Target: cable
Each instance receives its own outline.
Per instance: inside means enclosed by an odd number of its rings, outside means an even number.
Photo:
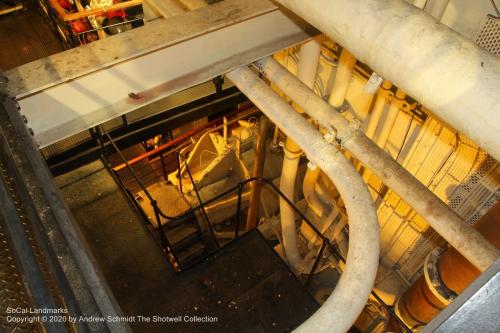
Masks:
[[[499,16],[500,18],[500,12],[497,6],[496,5],[494,0],[490,0],[491,3],[494,8],[498,18]]]

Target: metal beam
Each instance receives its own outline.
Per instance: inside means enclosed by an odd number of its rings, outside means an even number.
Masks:
[[[310,38],[317,31],[302,21],[285,15],[268,1],[258,0],[249,5],[246,0],[229,0],[210,6],[169,19],[127,32],[123,39],[132,44],[116,45],[116,40],[109,43],[105,40],[96,42],[92,49],[80,48],[58,56],[56,63],[46,59],[31,66],[32,72],[22,68],[6,73],[12,86],[8,92],[16,95],[22,111],[28,121],[28,126],[33,130],[35,140],[39,146],[43,147],[108,120],[112,119],[238,67]],[[99,43],[106,49],[110,46],[117,46],[121,51],[109,51],[119,60],[111,60],[109,55],[97,57],[97,66],[89,65],[89,58],[82,59],[82,53],[91,58]],[[170,31],[175,27],[182,38],[174,37],[161,31]],[[151,49],[151,38],[157,44],[162,46]],[[134,42],[135,38],[147,38],[149,42],[140,41]],[[199,24],[201,19],[209,20],[209,24]],[[72,66],[78,67],[80,71],[75,75]],[[250,10],[255,4],[257,11]],[[199,29],[195,31],[190,26],[195,26]],[[33,79],[36,85],[27,82]],[[184,33],[182,29],[187,29],[190,33]],[[159,29],[160,33],[155,32],[155,27]],[[49,78],[43,78],[44,72]],[[43,65],[49,66],[46,71]]]

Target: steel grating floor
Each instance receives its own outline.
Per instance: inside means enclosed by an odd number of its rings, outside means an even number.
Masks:
[[[31,1],[25,1],[24,5],[28,7],[28,10],[14,12],[0,16],[0,71],[4,71],[47,56],[63,51],[62,45],[51,29],[45,18]]]
[[[166,322],[131,322],[132,329],[136,332],[260,332],[288,332],[305,320],[319,307],[317,303],[268,244],[258,231],[253,231],[221,248],[218,252],[179,274],[174,272],[138,215],[127,201],[107,170],[99,160],[55,178],[64,199],[72,211],[101,269],[125,315],[132,316],[142,315],[151,318],[155,316],[174,318],[185,316],[214,317],[219,318],[217,323]]]

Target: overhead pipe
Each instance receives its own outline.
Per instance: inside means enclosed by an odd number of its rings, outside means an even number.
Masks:
[[[314,86],[321,49],[321,45],[318,41],[314,40],[303,45],[300,50],[299,57],[298,73],[297,76],[305,85],[312,89]],[[315,189],[316,183],[320,175],[321,171],[320,169],[313,165],[309,164],[305,175],[302,188],[305,200],[314,213],[320,217],[328,209],[319,197]]]
[[[429,14],[402,0],[318,0],[314,1],[292,0],[276,0],[303,18],[347,49],[360,61],[367,64],[382,77],[390,81],[432,111],[435,115],[472,140],[498,160],[500,160],[500,141],[498,137],[500,128],[500,58],[484,50],[473,42],[438,22]]]
[[[272,58],[268,57],[255,63],[265,75],[282,91],[290,98],[302,107],[305,112],[319,123],[322,127],[336,131],[336,140],[344,147],[354,154],[363,164],[374,172],[387,186],[393,190],[425,219],[429,225],[475,266],[481,271],[486,270],[499,256],[499,251],[478,232],[469,225],[425,186],[368,138],[364,134],[356,123],[349,122],[341,114],[313,92]]]
[[[288,136],[294,139],[297,144],[304,152],[311,161],[321,168],[335,185],[344,200],[349,220],[349,240],[348,253],[345,268],[334,291],[321,307],[305,322],[294,331],[299,332],[345,332],[351,327],[363,309],[373,286],[378,266],[379,252],[379,227],[374,207],[369,193],[366,186],[352,165],[337,148],[325,139],[314,126],[309,123],[303,116],[293,110],[287,103],[271,90],[269,86],[252,71],[245,67],[231,71],[227,76],[258,108]]]
[[[344,48],[341,53],[336,71],[335,78],[328,101],[331,105],[337,108],[342,108],[344,104],[345,99],[352,77],[353,71],[356,61],[352,54],[348,50]],[[323,202],[319,197],[315,189],[315,187],[320,175],[320,169],[308,167],[304,178],[303,189],[304,197],[313,211],[321,218],[322,214],[328,211]],[[312,89],[312,84],[307,86]]]
[[[266,153],[266,145],[270,124],[269,120],[266,117],[262,116],[259,122],[259,131],[255,148],[255,158],[252,173],[252,177],[263,177]],[[257,227],[257,217],[260,206],[260,197],[262,185],[260,182],[251,182],[251,193],[247,217],[246,228],[247,231]]]
[[[297,233],[295,219],[295,213],[285,200],[280,197],[279,201],[280,209],[280,216],[282,228],[283,246],[287,261],[295,268],[299,269],[302,259],[297,246]],[[284,157],[280,182],[280,189],[285,196],[293,200],[295,193],[295,187],[300,157],[302,153],[298,146],[295,143],[292,138],[288,137],[284,146]],[[309,87],[313,87],[319,62],[321,46],[316,40],[312,39],[301,46],[299,57],[298,70],[297,77]],[[297,111],[302,112],[298,107]]]

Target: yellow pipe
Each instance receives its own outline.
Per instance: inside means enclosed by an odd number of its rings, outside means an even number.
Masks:
[[[293,210],[284,200],[280,198],[280,210],[283,240],[283,247],[288,261],[292,267],[298,268],[301,263],[302,259],[297,247],[297,233],[295,221],[295,214]],[[287,137],[284,149],[284,158],[280,183],[280,189],[284,195],[292,201],[294,200],[296,179],[301,151],[294,141]],[[311,88],[313,87],[320,55],[321,45],[317,40],[314,39],[302,45],[300,52],[300,57],[298,67],[297,77],[303,82]],[[296,108],[296,111],[303,112],[300,108]]]
[[[387,116],[383,124],[379,135],[376,141],[377,145],[384,150],[385,145],[386,145],[392,129],[393,128],[398,115],[400,110],[398,103],[393,102],[390,106]],[[394,99],[401,100],[406,97],[406,94],[399,89],[397,89]]]
[[[328,100],[329,104],[336,108],[340,108],[343,104],[352,78],[353,69],[356,62],[356,58],[346,49],[344,48],[339,59],[339,63],[336,71],[335,80],[332,89],[331,93]]]
[[[375,103],[368,125],[365,133],[367,137],[373,139],[377,128],[384,110],[388,102],[387,97],[379,92],[377,95]],[[384,81],[381,88],[387,90],[391,88],[392,84],[388,81]]]

